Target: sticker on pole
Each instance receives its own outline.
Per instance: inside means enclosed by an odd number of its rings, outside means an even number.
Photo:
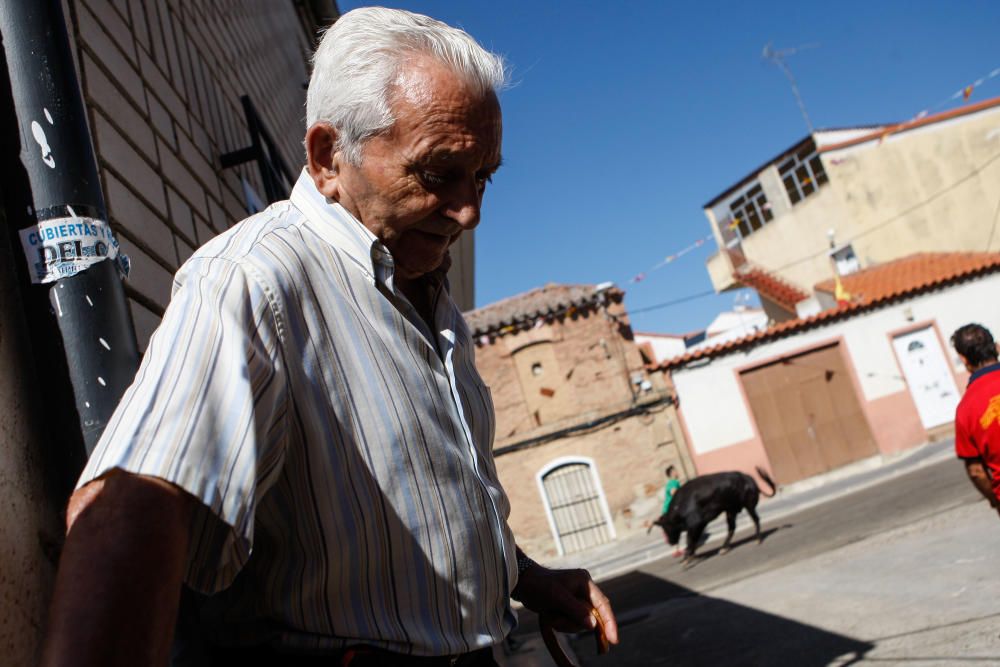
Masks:
[[[49,219],[31,227],[20,230],[20,238],[28,262],[32,283],[47,283],[73,276],[98,262],[106,260],[114,261],[123,277],[127,276],[129,267],[128,257],[120,253],[119,246],[108,223],[94,218],[71,216]]]

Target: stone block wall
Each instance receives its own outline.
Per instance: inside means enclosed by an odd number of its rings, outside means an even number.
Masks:
[[[255,162],[223,170],[219,156],[251,145],[240,97],[248,94],[286,164],[294,171],[303,163],[304,104],[314,26],[306,26],[292,1],[250,0],[234,4],[186,0],[66,0],[67,17],[111,222],[124,250],[132,259],[132,272],[126,286],[140,344],[143,349],[169,298],[173,274],[198,246],[248,215],[242,178],[264,199],[265,193]]]

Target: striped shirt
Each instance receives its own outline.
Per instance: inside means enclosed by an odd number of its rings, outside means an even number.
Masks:
[[[304,171],[289,199],[241,222],[197,251],[177,273],[171,301],[138,370],[82,475],[80,486],[114,468],[168,480],[199,499],[185,579],[194,589],[212,594],[203,614],[214,640],[226,644],[268,643],[291,649],[313,651],[359,643],[420,655],[458,654],[500,642],[515,624],[509,596],[517,577],[513,537],[507,524],[509,505],[493,463],[494,414],[490,393],[475,368],[471,334],[440,277],[426,276],[434,292],[432,329],[393,285],[393,258],[379,241],[341,206],[324,198]]]

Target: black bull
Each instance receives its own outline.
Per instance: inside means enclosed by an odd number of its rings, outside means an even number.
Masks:
[[[675,494],[667,512],[660,516],[652,525],[659,525],[663,530],[670,545],[677,545],[682,531],[687,531],[687,542],[685,562],[693,558],[706,526],[723,512],[727,515],[728,535],[719,553],[725,553],[729,548],[735,529],[736,516],[745,508],[755,524],[757,540],[761,541],[760,522],[756,510],[761,492],[753,478],[748,474],[733,471],[708,474],[696,477],[683,485]],[[769,486],[771,493],[764,496],[772,497],[777,489],[766,471],[757,466],[756,471]]]

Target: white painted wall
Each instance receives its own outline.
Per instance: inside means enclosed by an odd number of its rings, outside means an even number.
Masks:
[[[650,343],[657,362],[661,362],[682,355],[687,351],[683,337],[666,336],[656,334],[634,333],[634,340],[638,344]]]
[[[675,369],[672,374],[690,439],[689,445],[694,453],[701,454],[749,440],[754,437],[752,416],[741,395],[736,369],[797,352],[805,348],[843,337],[850,360],[858,377],[864,400],[870,401],[905,390],[906,386],[892,349],[888,333],[922,322],[934,322],[945,341],[945,353],[956,372],[964,369],[948,341],[954,329],[970,322],[977,322],[987,327],[1000,339],[1000,272],[981,279],[926,294],[845,320],[714,359],[708,364],[685,369]]]
[[[738,380],[733,370],[734,365],[746,358],[743,353],[737,353],[693,370],[675,370],[672,376],[676,392],[680,399],[680,407],[690,438],[688,444],[694,454],[701,454],[754,438],[753,426],[749,412],[745,409]]]

